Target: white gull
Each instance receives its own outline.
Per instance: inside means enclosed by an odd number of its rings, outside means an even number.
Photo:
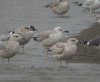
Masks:
[[[56,43],[62,40],[63,38],[64,33],[68,33],[70,32],[65,30],[61,27],[56,27],[52,30],[46,31],[42,33],[41,33],[37,36],[32,38],[34,39],[34,40],[41,43],[43,47],[47,48],[50,47]]]

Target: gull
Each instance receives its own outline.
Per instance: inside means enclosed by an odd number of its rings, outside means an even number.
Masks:
[[[38,31],[37,30],[34,26],[30,25],[29,26],[23,27],[20,28],[15,31],[15,33],[16,33],[22,36],[24,39],[20,40],[20,42],[19,42],[22,47],[23,51],[24,54],[24,45],[28,43],[31,39],[34,34],[34,31]]]
[[[41,33],[37,36],[32,38],[36,41],[39,42],[40,42],[43,47],[48,48],[55,44],[57,42],[58,42],[63,39],[64,32],[65,33],[69,33],[69,31],[65,31],[62,27],[56,27],[52,30],[46,31],[42,33]]]
[[[81,45],[82,44],[86,46],[93,46],[97,48],[99,48],[100,46],[100,37],[95,37],[97,38],[87,41],[81,41]]]
[[[94,3],[89,6],[89,10],[90,9],[92,13],[95,13],[95,10],[100,8],[100,0],[95,0]]]
[[[75,54],[77,51],[77,44],[79,41],[75,38],[70,38],[66,41],[68,42],[59,42],[52,46],[50,49],[53,54],[53,56],[52,57],[56,59],[58,62],[59,60],[61,65],[61,61],[66,61],[64,62],[68,63],[68,60],[72,58]]]
[[[87,1],[83,3],[82,7],[85,9],[87,9],[91,11],[93,13],[95,13],[95,10],[99,8],[100,8],[100,0],[87,0]]]
[[[96,21],[99,25],[100,23],[100,14],[96,15],[95,14]]]
[[[100,24],[100,19],[97,19],[97,23]]]
[[[19,42],[23,37],[22,38],[19,34],[15,34],[15,33],[11,35],[9,39],[10,40],[4,41],[0,41],[0,57],[6,59],[7,58],[8,59],[8,63],[9,63],[9,59],[13,57],[18,53],[20,45]],[[4,64],[4,61],[3,62]]]
[[[96,19],[100,19],[100,14],[93,15],[96,17]]]
[[[82,5],[83,11],[84,12],[86,10],[90,11],[90,10],[89,6],[93,4],[94,4],[95,0],[85,0]]]
[[[65,0],[59,0],[55,2],[53,2],[45,6],[46,7],[48,8],[49,7],[54,14],[61,15],[62,16],[68,12],[70,8],[70,5],[68,0],[64,1]]]

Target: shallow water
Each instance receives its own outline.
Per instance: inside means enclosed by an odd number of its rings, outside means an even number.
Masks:
[[[54,63],[53,59],[47,55],[45,51],[43,51],[43,49],[38,43],[31,41],[25,47],[25,55],[23,54],[18,54],[13,58],[11,60],[9,64],[5,60],[5,64],[2,64],[2,61],[0,61],[0,82],[43,82],[95,82],[99,82],[100,78],[100,65],[98,64],[94,64],[70,63],[67,65],[65,64],[61,65],[57,63]],[[56,26],[60,26],[70,31],[70,34],[65,36],[66,37],[68,37],[70,35],[79,33],[82,30],[88,28],[91,24],[95,22],[95,19],[91,13],[85,12],[87,13],[82,13],[81,10],[81,8],[73,4],[71,4],[71,8],[67,14],[62,18],[57,16],[51,12],[50,11],[50,10],[43,7],[45,5],[50,2],[52,1],[50,0],[0,0],[0,34],[4,33],[9,30],[13,30],[18,28],[22,26],[31,25],[29,24],[33,25],[41,32],[45,30],[51,29]],[[38,32],[34,34],[36,35]]]

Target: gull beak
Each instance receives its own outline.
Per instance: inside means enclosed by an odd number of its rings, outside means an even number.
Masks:
[[[65,30],[67,31],[62,31],[65,33],[69,33],[69,31]]]

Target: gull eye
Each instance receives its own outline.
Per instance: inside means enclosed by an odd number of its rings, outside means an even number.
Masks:
[[[26,26],[25,29],[29,30],[28,26],[27,28]]]
[[[59,31],[64,31],[61,29],[59,29]]]
[[[72,41],[75,42],[73,41],[77,41],[73,39]]]
[[[16,35],[15,37],[17,38],[20,37]]]

